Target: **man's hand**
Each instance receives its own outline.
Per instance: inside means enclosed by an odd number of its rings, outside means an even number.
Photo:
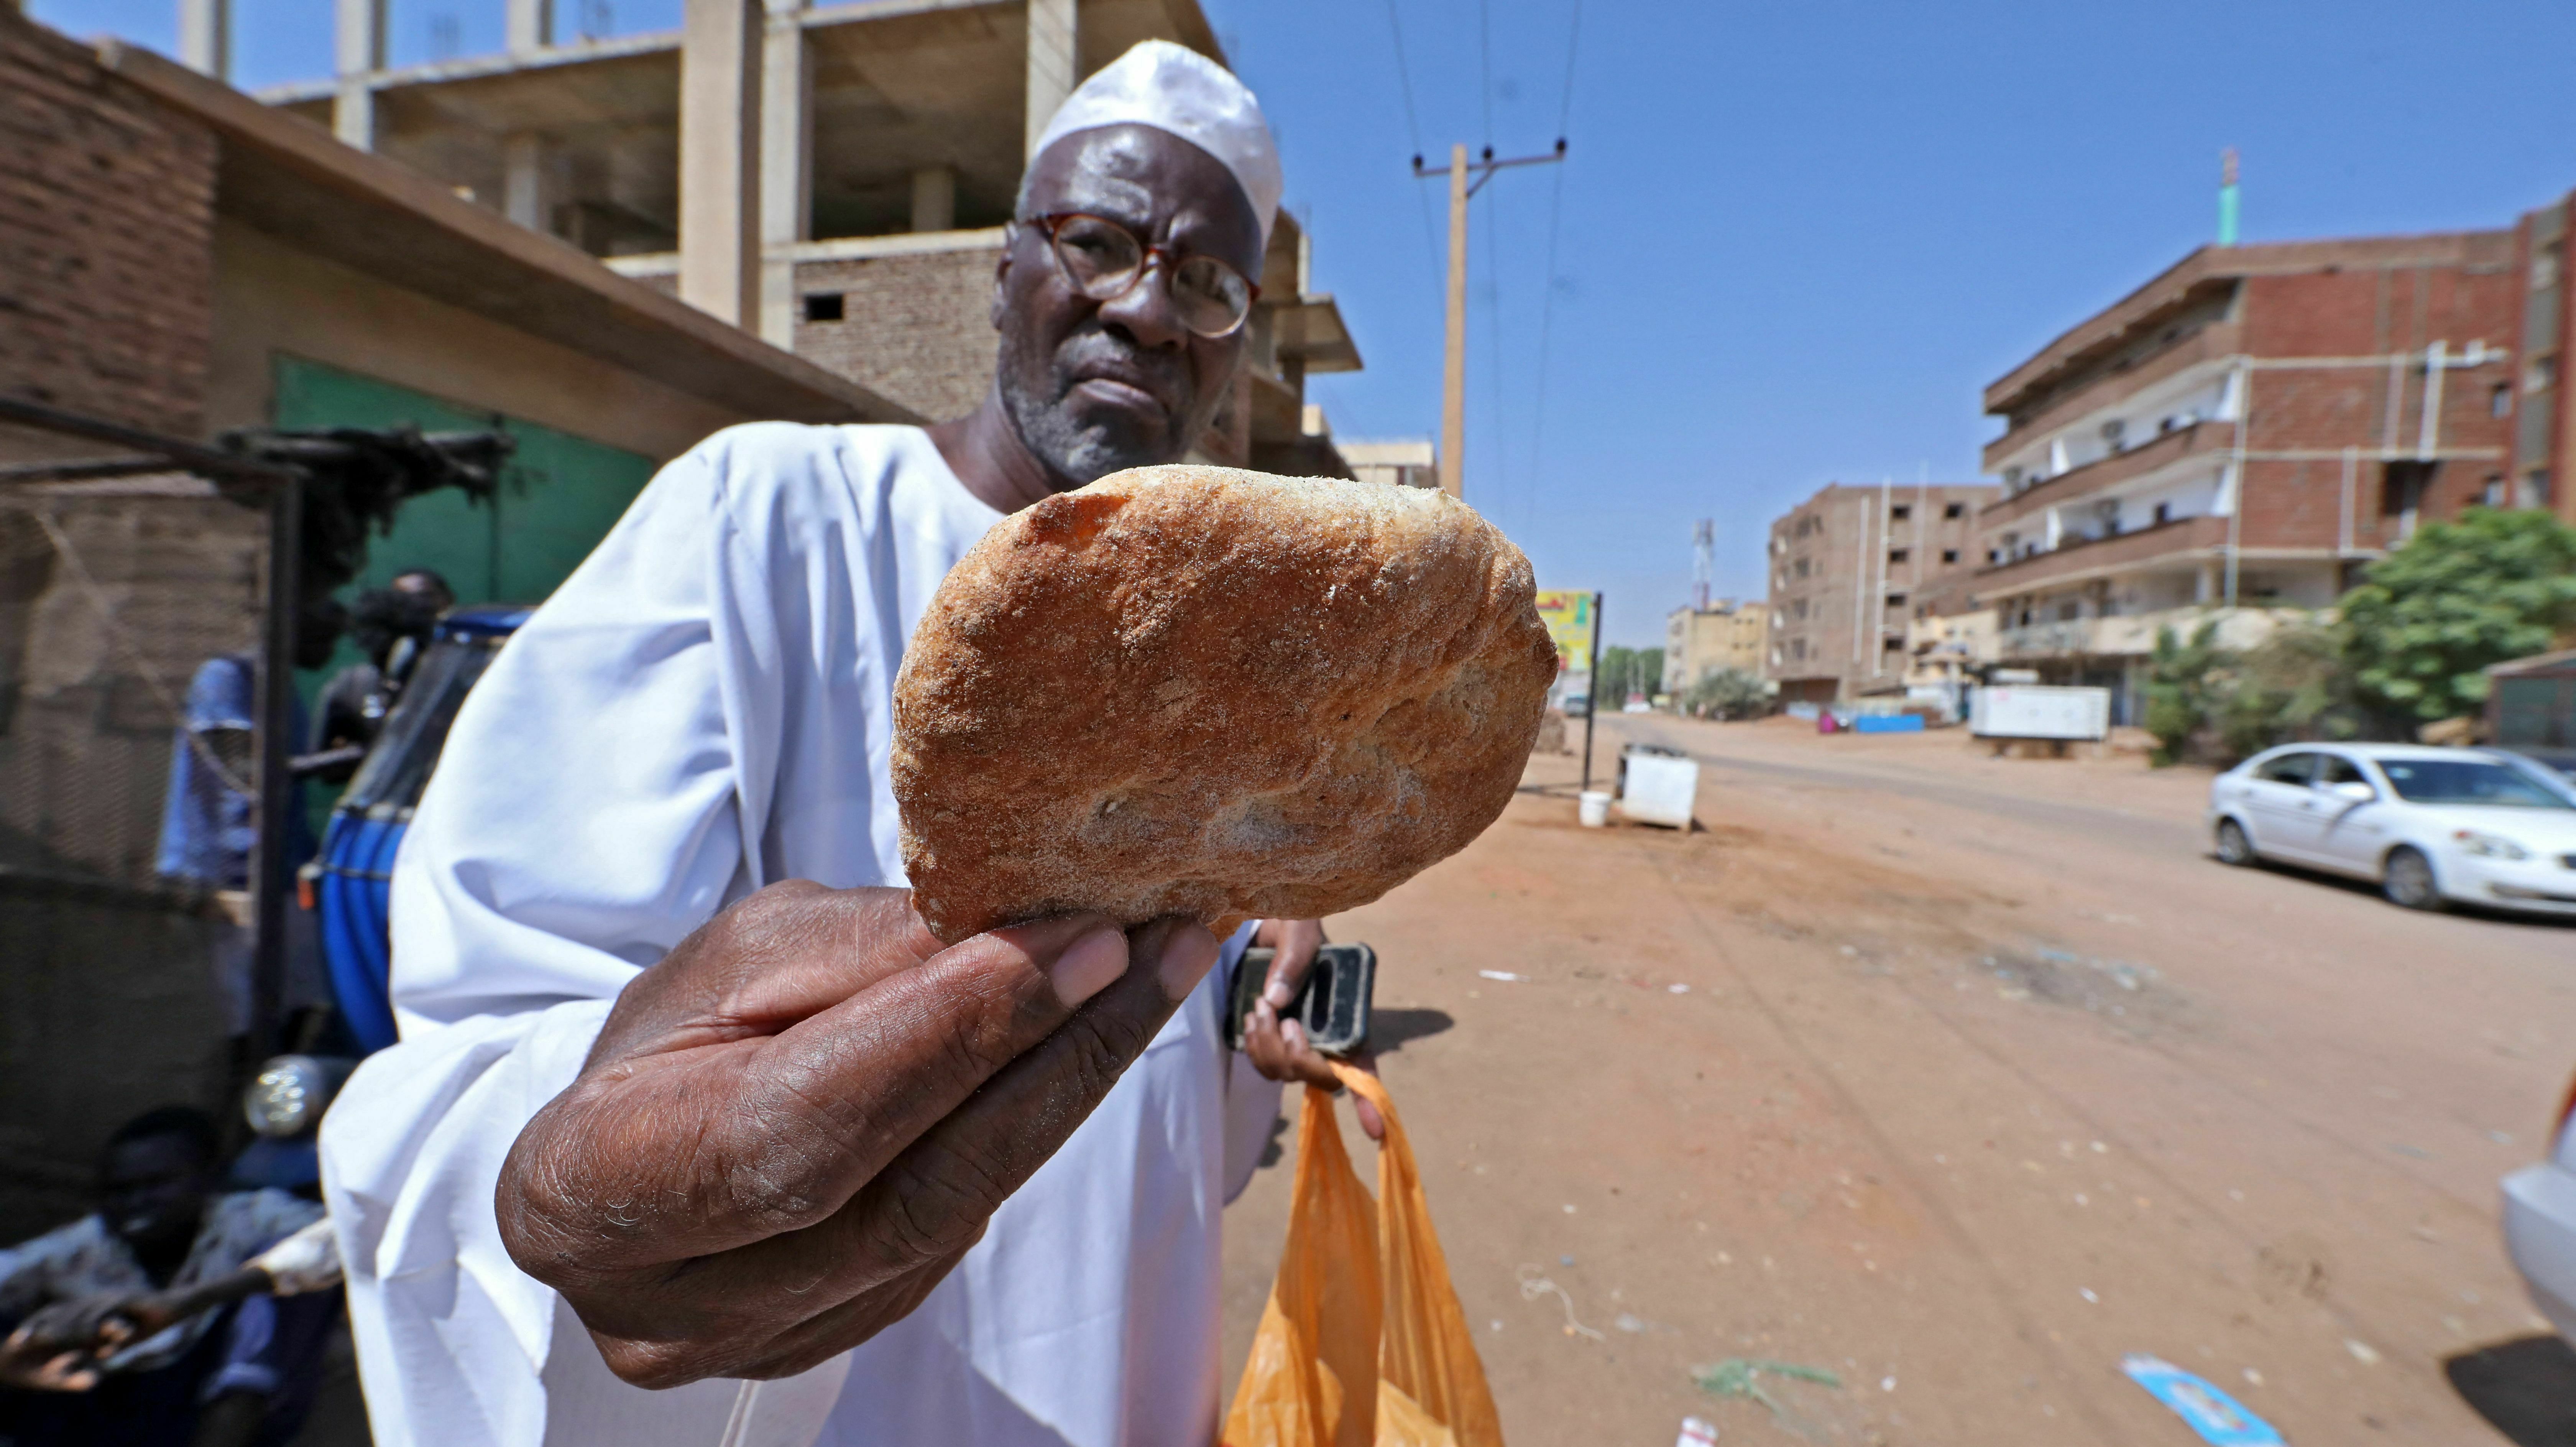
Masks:
[[[18,1327],[0,1346],[0,1387],[57,1392],[85,1392],[95,1387],[99,1378],[97,1355],[93,1351],[97,1315],[107,1309],[110,1299],[59,1303],[36,1312]]]
[[[1126,934],[1100,916],[1073,916],[991,932],[943,949],[899,889],[834,890],[796,881],[765,889],[709,922],[624,989],[576,1083],[532,1118],[505,1161],[495,1201],[502,1238],[519,1266],[565,1295],[620,1378],[654,1388],[710,1377],[777,1377],[801,1372],[865,1340],[914,1309],[980,1237],[991,1215],[1086,1119],[1215,960],[1218,942],[1195,922],[1159,921]]]
[[[1278,1012],[1294,1001],[1326,940],[1320,920],[1264,920],[1257,928],[1253,944],[1275,950],[1263,994],[1244,1022],[1243,1051],[1263,1075],[1271,1080],[1303,1082],[1337,1092],[1342,1088],[1325,1057],[1313,1048],[1300,1021],[1281,1019]],[[1372,1141],[1384,1141],[1384,1124],[1375,1108],[1362,1098],[1354,1104],[1360,1125]],[[1374,1059],[1364,1051],[1347,1062],[1374,1074]]]

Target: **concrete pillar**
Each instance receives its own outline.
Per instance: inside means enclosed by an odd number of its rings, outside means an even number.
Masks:
[[[1027,0],[1026,155],[1033,159],[1040,134],[1077,83],[1078,53],[1077,0]]]
[[[756,327],[761,319],[760,226],[761,61],[764,44],[764,10],[759,0],[685,0],[680,105],[680,298],[735,326]]]
[[[915,169],[911,175],[910,230],[917,233],[947,231],[955,228],[956,171],[949,166],[932,166]]]
[[[534,132],[518,132],[505,137],[503,145],[503,210],[511,221],[529,229],[552,235],[556,188],[553,184],[554,156],[544,137]]]
[[[547,48],[554,43],[555,18],[552,0],[507,0],[505,19],[507,49],[514,54],[523,54]]]
[[[374,96],[368,78],[386,66],[387,0],[336,0],[335,69],[339,85],[334,107],[334,130],[340,141],[362,150],[373,150],[375,142]]]
[[[2219,566],[2216,560],[2205,560],[2200,563],[2195,575],[2193,603],[2205,606],[2219,600],[2221,589]]]
[[[812,171],[812,57],[801,22],[802,0],[766,0],[766,28],[763,59],[759,195],[761,213],[760,336],[775,345],[792,350],[799,300],[792,247],[810,238]]]
[[[230,49],[231,11],[230,0],[179,0],[179,47],[182,64],[227,83],[230,78]]]

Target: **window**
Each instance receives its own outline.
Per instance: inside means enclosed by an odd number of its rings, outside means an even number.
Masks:
[[[2370,784],[2368,779],[2357,764],[2348,758],[2336,755],[2318,755],[2313,783],[2316,787],[2327,788],[2350,783]]]
[[[845,318],[845,299],[842,293],[815,293],[804,296],[804,315],[806,321],[815,323],[840,322]]]
[[[2263,781],[2305,787],[2310,783],[2312,771],[2318,755],[2310,751],[2294,751],[2266,761],[2255,769],[2255,778]]]
[[[2153,520],[2155,525],[2162,525],[2172,521],[2171,502],[2158,502],[2155,506],[2153,512]]]
[[[1910,555],[1910,550],[1905,548],[1893,548],[1888,551],[1888,561],[1892,564],[1903,564],[1909,561]]]
[[[2508,383],[2497,383],[2490,389],[2490,411],[2492,417],[2503,418],[2510,415],[2512,408],[2512,389]]]
[[[1902,635],[1883,635],[1882,646],[1884,652],[1896,652],[1902,650],[1904,641]]]
[[[1902,592],[1897,592],[1888,594],[1885,601],[1887,607],[1893,609],[1902,609],[1907,605],[1908,595]]]
[[[1892,505],[1889,511],[1890,522],[1901,522],[1909,520],[1911,515],[1911,506],[1904,504]]]
[[[2056,613],[2057,621],[2064,622],[2078,621],[2081,611],[2081,603],[2071,599],[2058,603]]]
[[[1960,552],[1956,549],[1944,549],[1941,554],[1941,562],[1946,565],[1956,564],[1960,558]]]
[[[1957,520],[1965,516],[1965,503],[1952,502],[1945,505],[1943,515],[1944,520]]]
[[[2506,484],[2501,474],[2491,474],[2486,480],[2481,490],[2480,501],[2483,506],[2490,508],[2503,508],[2506,504]]]
[[[2381,766],[2399,797],[2413,803],[2535,808],[2559,810],[2576,808],[2576,804],[2552,792],[2533,776],[2505,763],[2464,760],[2412,758],[2400,760],[2382,759]]]
[[[2430,492],[2440,466],[2437,462],[2418,460],[2384,462],[2380,512],[2383,517],[2393,517],[2419,510]]]
[[[1800,578],[1807,578],[1810,574],[1810,561],[1804,557],[1794,560],[1793,570],[1794,576]]]

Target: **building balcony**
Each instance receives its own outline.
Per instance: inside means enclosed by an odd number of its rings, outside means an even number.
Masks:
[[[2159,564],[2176,565],[2217,554],[2226,542],[2228,518],[2217,516],[2197,516],[2098,539],[2068,541],[2055,549],[1980,568],[1975,575],[1975,593],[1984,599],[2131,571]]]
[[[2217,623],[2216,642],[2222,647],[2239,651],[2253,647],[2287,624],[2309,620],[2315,614],[2305,609],[2186,607],[2145,613],[2038,622],[1997,632],[1997,652],[2000,662],[2022,662],[2079,657],[2144,657],[2152,654],[2159,635],[2169,628],[2179,640],[2188,641],[2204,624]]]
[[[2242,327],[2229,321],[2205,324],[2190,334],[2128,366],[2106,372],[2028,416],[1982,449],[1984,470],[1998,472],[2006,460],[2044,438],[2126,398],[2191,370],[2226,361],[2241,349]]]
[[[2152,440],[2072,469],[1987,506],[1978,515],[1980,529],[1990,529],[2149,475],[2191,456],[2225,453],[2232,449],[2237,431],[2234,422],[2203,421],[2156,436]]]

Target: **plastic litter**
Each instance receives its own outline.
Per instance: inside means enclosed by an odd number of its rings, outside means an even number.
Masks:
[[[1379,1447],[1503,1447],[1498,1416],[1434,1230],[1408,1139],[1381,1082],[1363,1072],[1335,1063],[1339,1082],[1376,1107],[1387,1127],[1379,1158],[1380,1199],[1372,1203],[1343,1146],[1330,1094],[1309,1085],[1300,1125],[1290,1229],[1277,1276],[1220,1439],[1230,1447],[1332,1447],[1338,1443],[1372,1442]]]
[[[1601,828],[1607,825],[1611,795],[1603,791],[1581,791],[1578,796],[1579,823],[1585,828]]]
[[[1576,1315],[1570,1296],[1560,1286],[1540,1274],[1542,1267],[1526,1264],[1518,1267],[1519,1287],[1524,1300],[1532,1301],[1553,1293],[1563,1305],[1565,1320],[1563,1331],[1568,1336],[1583,1336],[1595,1341],[1607,1340],[1602,1332],[1580,1322]]]
[[[1512,972],[1481,968],[1478,972],[1480,978],[1503,982],[1524,982],[1527,977]]]
[[[2144,1354],[2131,1354],[2121,1359],[2123,1372],[2185,1421],[2205,1442],[2217,1447],[2282,1447],[2284,1440],[2278,1431],[2253,1414],[2218,1387],[2159,1358]]]
[[[1688,1417],[1683,1420],[1675,1447],[1708,1447],[1717,1442],[1719,1434],[1715,1425],[1695,1417]]]
[[[1793,1413],[1763,1387],[1759,1379],[1768,1376],[1807,1381],[1840,1390],[1842,1380],[1829,1370],[1790,1363],[1758,1359],[1730,1358],[1711,1366],[1694,1369],[1692,1378],[1702,1390],[1719,1397],[1743,1397],[1759,1403],[1772,1412],[1775,1420],[1784,1424],[1796,1421]]]

